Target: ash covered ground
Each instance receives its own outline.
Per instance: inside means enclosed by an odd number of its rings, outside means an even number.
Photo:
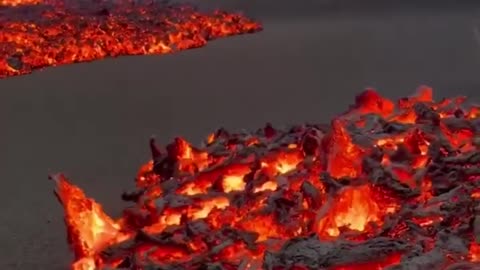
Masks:
[[[281,124],[312,122],[326,122],[353,102],[354,96],[367,86],[375,87],[384,95],[394,98],[411,94],[421,83],[433,86],[436,97],[466,95],[475,101],[480,101],[480,40],[475,35],[475,27],[480,27],[480,3],[448,1],[394,1],[313,1],[221,1],[205,0],[199,4],[206,8],[219,7],[245,10],[247,14],[264,21],[265,30],[260,33],[217,40],[199,49],[163,56],[126,57],[46,69],[29,75],[0,80],[0,199],[0,241],[2,245],[0,269],[66,269],[72,257],[66,246],[62,210],[52,195],[53,184],[47,181],[47,173],[63,171],[89,194],[103,204],[111,215],[117,215],[123,206],[118,194],[132,188],[134,176],[139,166],[150,157],[147,150],[148,137],[154,133],[160,143],[170,141],[173,136],[181,135],[194,142],[198,142],[211,131],[221,126],[234,129],[260,127],[266,122]]]

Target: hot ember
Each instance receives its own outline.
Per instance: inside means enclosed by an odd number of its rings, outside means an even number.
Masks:
[[[147,0],[143,2],[134,0],[130,1],[86,0],[77,1],[57,0],[0,0],[0,78],[29,73],[33,70],[49,66],[81,62],[122,55],[161,54],[204,46],[208,40],[226,36],[255,32],[261,30],[261,25],[239,14],[222,12],[204,13],[189,6],[168,4],[164,1]]]
[[[69,241],[75,255],[74,270],[99,269],[266,269],[270,270],[293,269],[367,270],[374,269],[480,269],[480,126],[479,107],[465,105],[463,97],[433,101],[431,88],[422,87],[416,95],[392,102],[370,89],[357,96],[355,104],[328,125],[308,124],[284,128],[275,128],[270,125],[251,133],[234,133],[221,129],[210,135],[202,146],[195,147],[179,137],[163,149],[151,141],[152,160],[140,168],[136,181],[137,190],[122,197],[133,204],[117,219],[110,218],[98,203],[88,197],[62,175],[51,176],[57,184],[56,193],[64,208]]]

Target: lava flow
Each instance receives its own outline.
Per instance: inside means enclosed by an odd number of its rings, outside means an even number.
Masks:
[[[98,203],[88,197],[61,174],[51,176],[57,185],[56,194],[64,208],[69,242],[75,255],[73,270],[115,269],[227,269],[264,269],[268,270],[297,269],[361,270],[380,269],[398,270],[403,269],[480,269],[480,107],[466,104],[463,96],[434,102],[431,88],[421,87],[416,95],[393,102],[372,90],[366,90],[356,98],[355,104],[328,125],[308,124],[279,129],[269,125],[254,132],[231,133],[223,128],[209,135],[202,146],[195,147],[179,137],[163,149],[151,141],[152,160],[142,166],[136,178],[137,191],[123,194],[122,199],[132,203],[117,220],[109,217]]]
[[[163,54],[203,46],[210,40],[221,37],[256,32],[262,29],[260,24],[239,14],[220,11],[210,12],[201,12],[190,6],[177,4],[171,4],[164,1],[148,0],[143,2],[136,0],[117,1],[101,0],[82,0],[78,1],[56,0],[0,0],[0,78],[30,73],[34,70],[50,66],[89,61],[110,57],[126,55]]]

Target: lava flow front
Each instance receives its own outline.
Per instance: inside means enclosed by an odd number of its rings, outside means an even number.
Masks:
[[[164,1],[148,0],[143,2],[136,0],[115,1],[103,0],[83,0],[77,1],[55,0],[0,0],[0,78],[29,73],[36,69],[70,63],[90,61],[103,58],[124,55],[161,54],[204,46],[208,40],[226,36],[255,32],[261,30],[261,25],[239,14],[218,11],[211,13],[203,13],[189,6],[174,4],[169,4]]]
[[[121,197],[132,204],[119,219],[113,219],[103,212],[101,205],[89,198],[61,174],[52,176],[57,185],[56,194],[64,208],[69,242],[75,254],[74,270],[112,269],[266,269],[270,270],[293,269],[369,270],[374,269],[480,269],[480,109],[475,106],[466,106],[463,97],[432,101],[432,89],[423,86],[416,95],[393,102],[370,89],[357,96],[355,104],[328,125],[308,124],[276,129],[270,125],[251,133],[232,133],[222,128],[210,135],[201,147],[195,147],[179,137],[163,149],[151,141],[152,160],[141,167],[136,179],[137,190]]]

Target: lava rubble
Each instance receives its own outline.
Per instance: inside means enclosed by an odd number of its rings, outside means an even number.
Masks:
[[[50,66],[90,61],[110,57],[129,55],[162,54],[204,46],[210,40],[222,37],[256,32],[262,29],[262,25],[240,14],[220,11],[202,12],[189,5],[172,4],[167,1],[147,0],[128,0],[124,1],[92,0],[69,1],[65,0],[0,0],[0,78],[31,73],[34,70]]]
[[[69,242],[75,256],[72,270],[114,269],[226,269],[304,270],[309,269],[350,270],[480,269],[480,106],[466,105],[464,96],[434,102],[431,88],[421,87],[415,95],[394,102],[371,90],[363,91],[346,112],[334,118],[330,124],[307,124],[278,129],[269,124],[254,132],[230,132],[222,128],[209,135],[202,146],[194,147],[182,138],[178,138],[162,149],[151,139],[152,160],[141,167],[136,178],[136,190],[121,196],[131,204],[118,219],[111,218],[102,209],[101,205],[88,197],[62,174],[50,176],[56,184],[56,194],[64,209]]]

